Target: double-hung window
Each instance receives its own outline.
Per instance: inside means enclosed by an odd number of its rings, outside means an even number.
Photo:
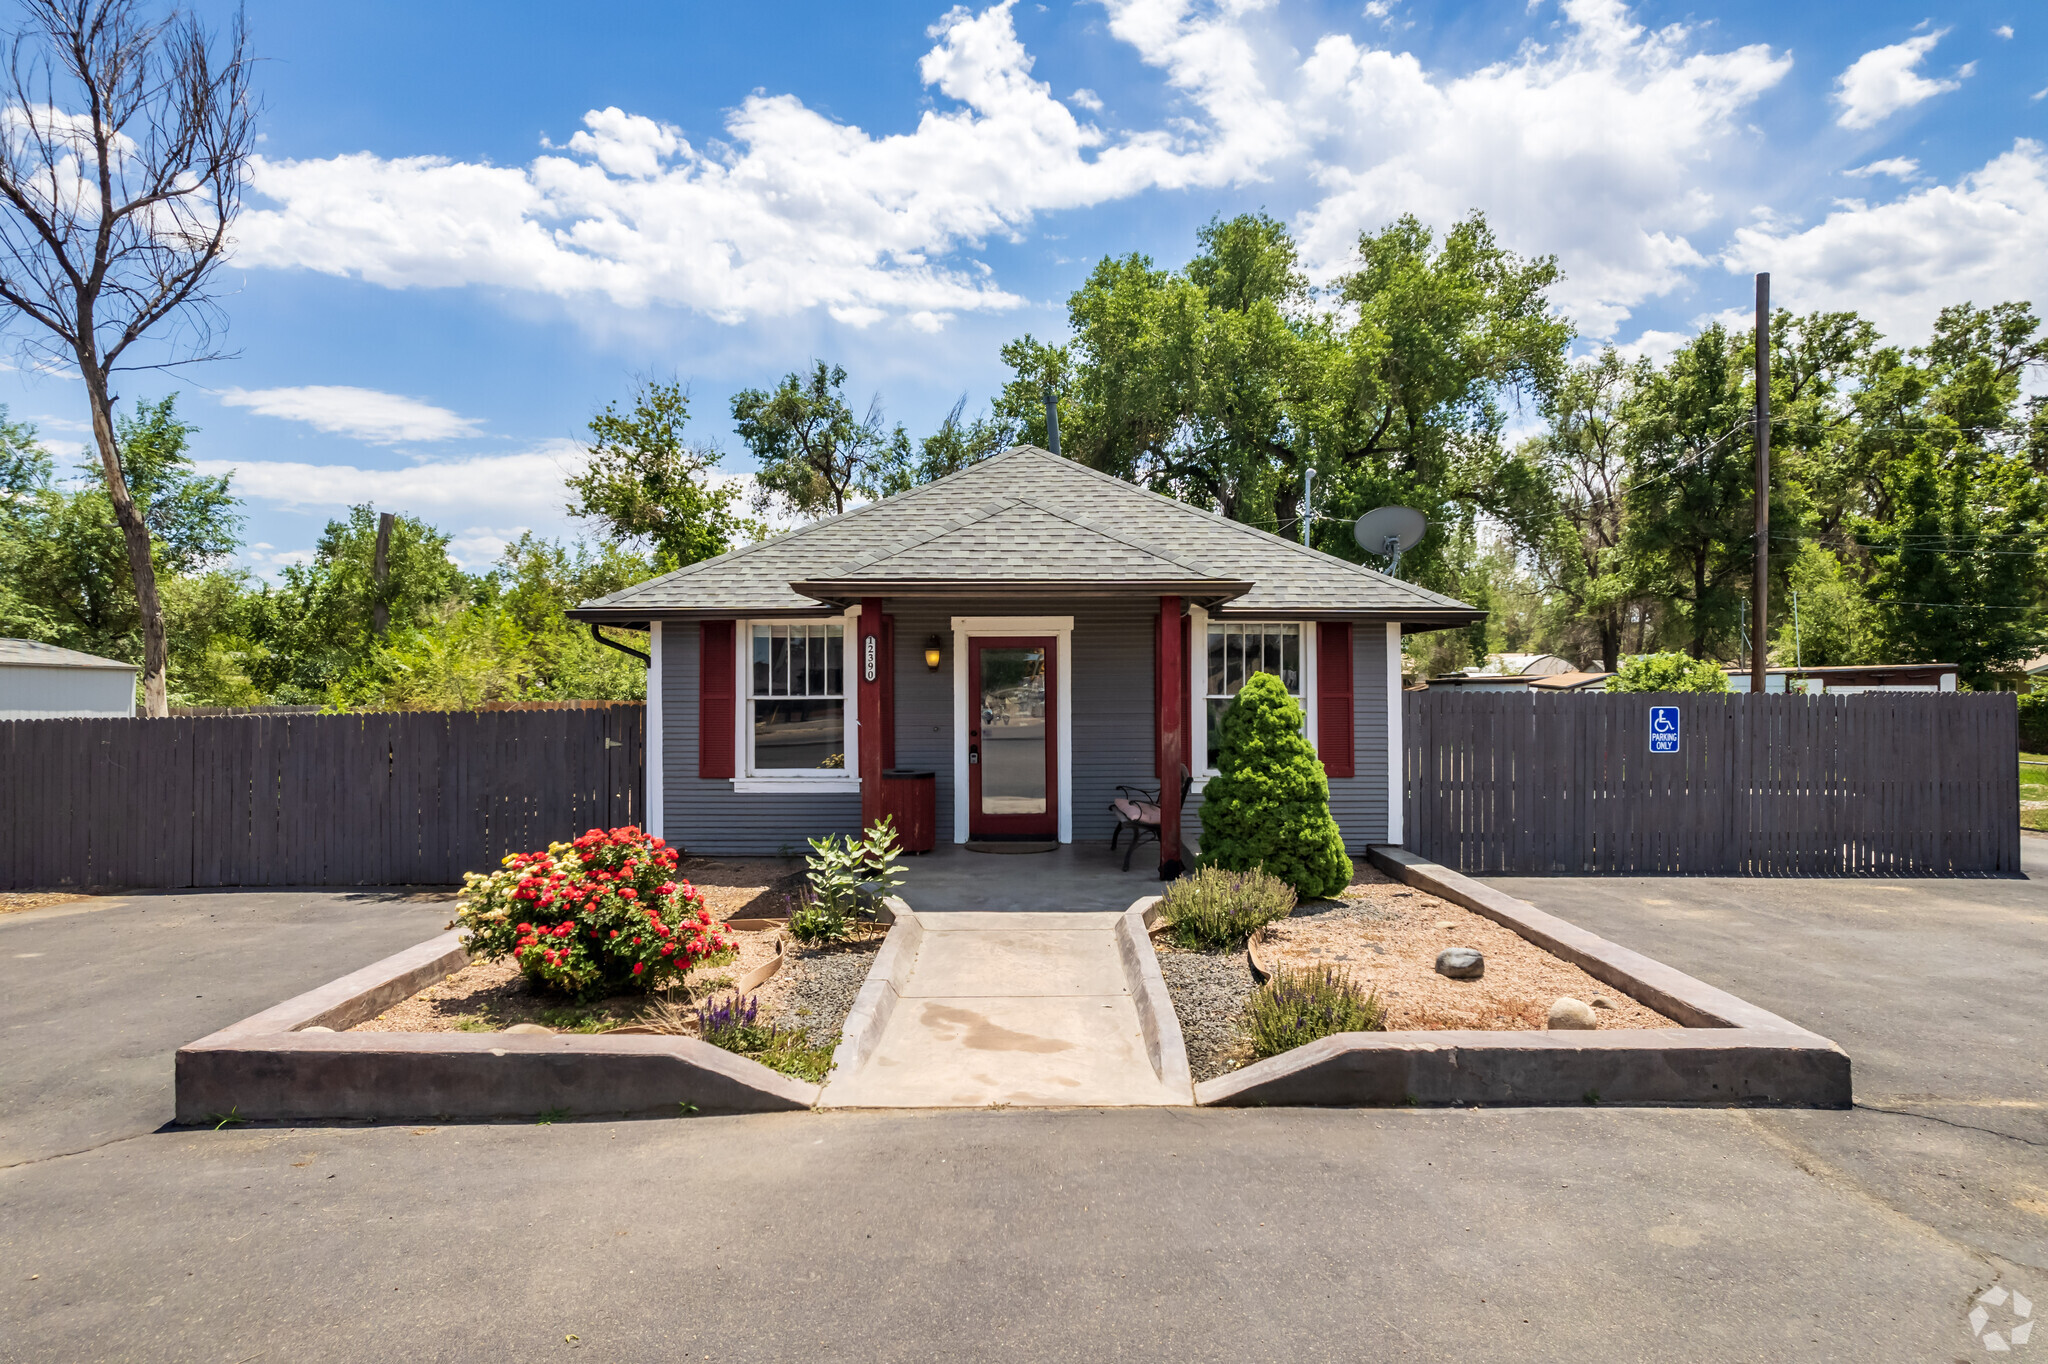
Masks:
[[[1248,623],[1211,621],[1207,627],[1206,734],[1207,765],[1213,771],[1221,751],[1221,721],[1249,677],[1262,672],[1275,675],[1298,704],[1304,704],[1303,626],[1298,623]]]
[[[751,722],[749,775],[767,775],[846,770],[846,709],[843,659],[845,625],[831,623],[752,624],[747,696]]]

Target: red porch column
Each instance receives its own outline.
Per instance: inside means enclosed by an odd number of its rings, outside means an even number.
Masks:
[[[870,598],[861,601],[856,644],[845,665],[853,671],[857,687],[858,762],[861,785],[861,820],[863,832],[882,817],[882,775],[885,765],[885,700],[892,689],[889,684],[891,663],[885,644],[882,599]]]
[[[1172,879],[1184,869],[1181,853],[1181,798],[1180,769],[1187,759],[1186,728],[1188,697],[1188,664],[1185,654],[1182,600],[1176,596],[1160,597],[1155,656],[1158,660],[1155,715],[1157,752],[1160,756],[1160,869],[1162,879]]]

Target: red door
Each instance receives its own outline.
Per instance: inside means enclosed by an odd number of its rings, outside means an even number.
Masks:
[[[1051,637],[970,638],[969,645],[969,715],[968,772],[970,837],[1057,838],[1057,791],[1056,640]]]

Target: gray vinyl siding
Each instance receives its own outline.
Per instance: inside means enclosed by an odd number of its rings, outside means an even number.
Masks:
[[[1369,845],[1386,842],[1388,777],[1387,682],[1386,626],[1376,622],[1354,624],[1352,631],[1353,667],[1353,717],[1355,752],[1355,777],[1330,781],[1331,807],[1350,853],[1362,853]]]
[[[693,622],[668,622],[662,630],[663,702],[662,708],[663,838],[689,852],[728,855],[767,855],[804,851],[808,837],[859,832],[860,801],[857,793],[800,794],[735,792],[730,781],[699,779],[699,626]]]
[[[1330,780],[1330,805],[1348,851],[1357,855],[1373,844],[1386,842],[1387,822],[1386,629],[1380,622],[1354,622],[1352,629],[1353,655],[1353,713],[1355,756],[1354,777]],[[1199,848],[1201,792],[1191,794],[1183,819],[1184,835],[1190,848]]]
[[[1076,842],[1106,842],[1116,824],[1108,808],[1120,783],[1153,789],[1153,637],[1156,603],[1140,598],[1129,601],[888,603],[895,622],[896,765],[936,773],[937,839],[954,841],[953,616],[1069,615],[1075,618],[1071,657],[1073,834]],[[674,621],[663,628],[664,838],[696,853],[763,856],[803,848],[806,838],[859,829],[858,793],[802,795],[736,793],[728,780],[698,780],[698,626]],[[1385,627],[1362,622],[1353,628],[1356,777],[1331,782],[1331,804],[1350,851],[1385,840],[1387,779]],[[1198,847],[1200,795],[1194,794],[1183,816],[1188,847]],[[942,665],[935,674],[923,665],[924,644],[935,633],[942,640]]]

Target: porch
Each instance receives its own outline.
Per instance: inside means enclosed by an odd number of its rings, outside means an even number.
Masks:
[[[1161,891],[1156,856],[1135,858],[1128,872],[1122,870],[1123,852],[1103,840],[1061,844],[1049,851],[1013,854],[980,852],[952,842],[941,842],[932,853],[900,859],[906,873],[900,895],[919,912],[1122,912],[1136,899]]]

